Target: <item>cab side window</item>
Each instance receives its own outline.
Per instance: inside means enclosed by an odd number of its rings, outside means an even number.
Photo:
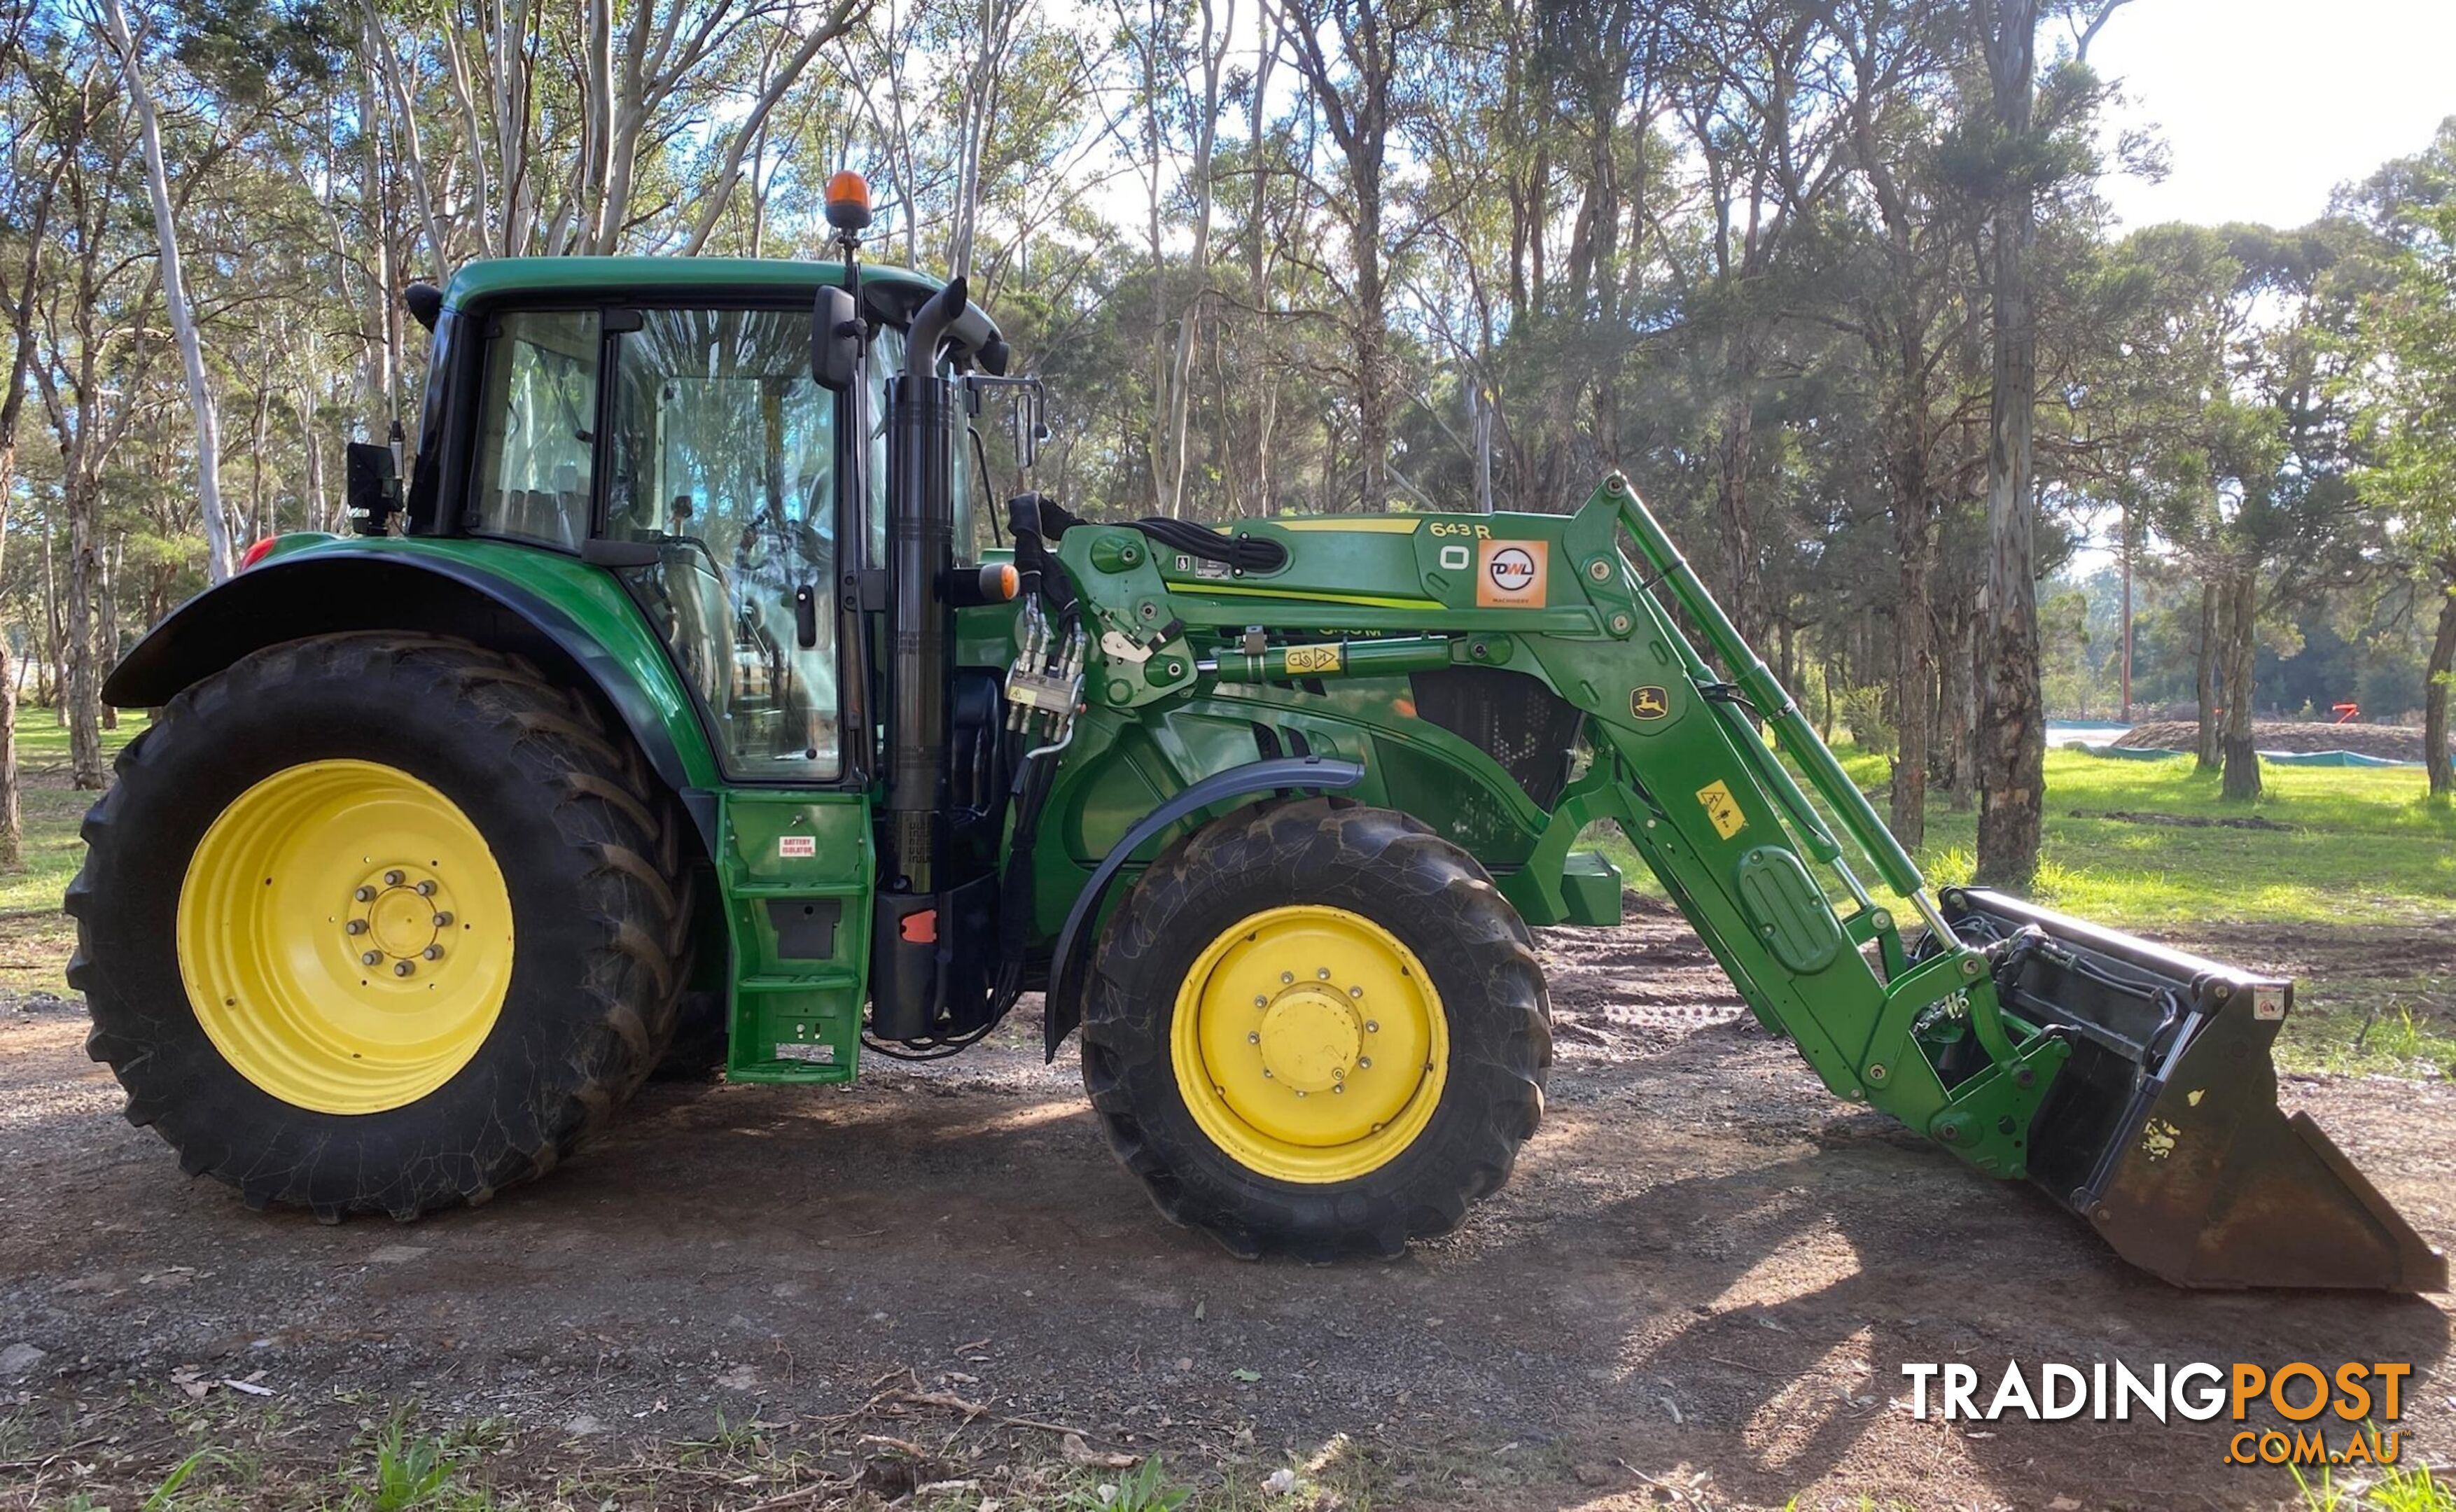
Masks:
[[[470,528],[476,533],[518,538],[576,552],[588,534],[602,323],[597,312],[508,312],[495,320],[489,345]]]
[[[608,538],[655,546],[658,562],[624,575],[717,726],[728,770],[751,780],[830,781],[840,773],[835,623],[836,398],[809,375],[810,317],[808,311],[647,310],[638,329],[619,337],[605,521]]]

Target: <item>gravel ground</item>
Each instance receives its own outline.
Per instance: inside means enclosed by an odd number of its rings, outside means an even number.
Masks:
[[[883,1500],[943,1469],[1021,1506],[1074,1461],[1161,1451],[1172,1469],[1246,1485],[1280,1463],[1369,1462],[1373,1506],[1888,1505],[2030,1507],[2268,1505],[2293,1491],[2281,1473],[2222,1465],[2228,1424],[1914,1422],[1902,1361],[2030,1362],[2410,1359],[2403,1425],[2406,1461],[2456,1457],[2447,1298],[2179,1292],[2127,1268],[2037,1191],[1983,1179],[1883,1117],[1833,1102],[1788,1048],[1757,1032],[1685,925],[1636,900],[1624,929],[1543,930],[1560,1030],[1548,1117],[1509,1187],[1453,1235],[1393,1263],[1243,1263],[1160,1220],[1107,1151],[1086,1109],[1071,1052],[1043,1067],[1034,1015],[948,1066],[872,1065],[846,1091],[653,1084],[600,1145],[535,1186],[411,1225],[250,1214],[227,1189],[182,1178],[164,1146],[119,1119],[117,1087],[83,1055],[81,1008],[40,995],[0,1009],[0,1506],[86,1494],[129,1507],[197,1441],[248,1441],[267,1504],[287,1463],[326,1475],[392,1410],[496,1447],[484,1474],[506,1492],[592,1505],[748,1506],[823,1471]],[[2443,1082],[2293,1078],[2285,1089],[2434,1242],[2456,1238],[2456,1089]],[[810,1453],[801,1470],[720,1471],[674,1447],[718,1435],[719,1418]],[[927,1461],[881,1481],[876,1456]]]

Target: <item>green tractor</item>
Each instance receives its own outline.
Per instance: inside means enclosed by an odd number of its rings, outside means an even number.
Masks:
[[[1043,406],[964,285],[861,264],[849,204],[837,262],[563,258],[479,262],[409,302],[434,337],[419,447],[403,487],[384,446],[353,449],[353,537],[290,534],[171,616],[114,669],[107,699],[159,711],[86,822],[72,971],[134,1121],[256,1205],[410,1217],[545,1175],[665,1063],[749,1082],[842,1084],[868,1052],[934,1058],[982,1040],[1027,991],[1042,991],[1049,1053],[1078,1027],[1088,1095],[1115,1152],[1163,1213],[1245,1255],[1397,1255],[1500,1187],[1539,1121],[1551,1052],[1546,991],[1528,926],[1618,922],[1623,878],[1579,836],[1616,824],[1770,1030],[1788,1037],[1835,1096],[1883,1109],[1984,1174],[2036,1180],[2131,1260],[2179,1284],[2445,1289],[2446,1264],[2306,1119],[2280,1114],[2269,1054],[2292,989],[1980,889],[1932,889],[1623,478],[1607,477],[1577,512],[1104,522],[1027,491],[993,512],[976,428],[1010,424],[1028,479]]]

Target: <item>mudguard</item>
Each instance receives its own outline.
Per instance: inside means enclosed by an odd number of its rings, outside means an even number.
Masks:
[[[704,841],[712,844],[716,760],[664,648],[608,574],[577,562],[521,547],[479,541],[333,541],[277,554],[179,605],[122,658],[104,684],[101,697],[116,707],[153,707],[264,646],[326,634],[388,628],[455,636],[524,656],[595,689],[629,731],[660,780],[682,797]],[[499,554],[521,564],[534,582],[519,581],[487,559]]]
[[[1055,942],[1044,1001],[1045,1058],[1054,1060],[1056,1049],[1080,1020],[1079,977],[1089,943],[1089,930],[1114,879],[1139,848],[1181,819],[1227,799],[1274,790],[1315,791],[1349,788],[1361,781],[1365,770],[1358,764],[1314,756],[1261,760],[1216,772],[1183,788],[1134,825],[1106,854],[1077,894]]]

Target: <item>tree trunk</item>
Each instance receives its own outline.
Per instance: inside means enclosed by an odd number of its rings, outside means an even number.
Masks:
[[[95,613],[101,576],[96,526],[99,508],[99,488],[96,480],[72,473],[66,491],[70,526],[70,542],[66,577],[65,665],[62,680],[64,711],[68,727],[72,786],[79,790],[101,790],[107,781],[100,742],[99,677],[96,665]]]
[[[185,292],[173,207],[154,105],[120,0],[104,0],[103,14],[138,119],[149,191],[159,248],[160,281],[174,337],[180,350],[196,430],[198,501],[206,537],[208,576],[215,583],[227,579],[233,567],[231,546],[218,489],[218,423],[192,313]]]
[[[1975,787],[1975,634],[1977,616],[1966,594],[1956,595],[1951,611],[1941,625],[1936,652],[1941,662],[1942,699],[1940,720],[1944,729],[1949,809],[1967,813],[1974,806]]]
[[[1358,506],[1362,512],[1377,513],[1387,508],[1393,398],[1386,351],[1388,337],[1384,291],[1379,246],[1379,202],[1360,214],[1356,246],[1358,307],[1355,347],[1358,391],[1360,483]]]
[[[63,691],[66,684],[66,642],[51,525],[47,520],[44,540],[44,588],[45,592],[44,665],[50,685],[42,691],[45,701],[51,705],[57,723],[67,724],[67,708]]]
[[[114,541],[109,550],[98,553],[100,569],[96,603],[98,655],[96,686],[118,663],[120,648],[117,590],[124,562],[124,541]],[[101,729],[115,731],[118,726],[115,706],[98,703]]]
[[[2217,663],[2221,640],[2221,606],[2217,581],[2210,579],[2202,581],[2196,675],[2196,773],[2204,774],[2218,770],[2219,761]]]
[[[1891,828],[1906,848],[1915,849],[1924,840],[1924,810],[1934,680],[1931,585],[1934,535],[1930,513],[1926,407],[1923,396],[1906,389],[1895,397],[1890,470],[1898,589],[1894,611],[1894,691],[1897,743],[1892,769]]]
[[[16,733],[16,669],[5,634],[0,634],[0,868],[14,869],[22,866],[22,821],[21,787]]]
[[[1753,408],[1742,359],[1735,354],[1726,363],[1726,379],[1736,386],[1728,400],[1717,442],[1717,501],[1725,535],[1727,554],[1730,562],[1729,612],[1744,639],[1754,640],[1760,628],[1757,585],[1757,553],[1748,503],[1749,470],[1751,457]]]
[[[1989,563],[1987,618],[1981,631],[1981,713],[1976,746],[1980,797],[1975,880],[1983,886],[2026,892],[2035,878],[2039,853],[2043,799],[2044,717],[2036,588],[2034,460],[2036,341],[2028,257],[2036,239],[2034,191],[2022,178],[1997,196],[1994,209],[1993,361],[1988,471]],[[1997,126],[2006,141],[2020,144],[2030,135],[2038,0],[1994,0],[1976,6],[1991,73]]]
[[[361,316],[364,358],[360,378],[365,440],[379,443],[387,441],[393,417],[394,348],[389,312],[393,297],[390,224],[384,194],[373,49],[366,48],[358,78],[358,110],[362,126],[358,147],[361,201],[368,225],[364,251],[367,266]],[[507,162],[505,184],[522,182]],[[507,209],[507,225],[515,218]]]
[[[2223,679],[2224,715],[2222,744],[2223,768],[2221,796],[2227,801],[2250,802],[2262,795],[2262,784],[2253,735],[2253,677],[2256,651],[2257,575],[2248,565],[2235,569],[2228,586],[2231,603]]]
[[[2456,794],[2456,762],[2451,762],[2450,749],[2449,706],[2451,679],[2456,679],[2456,558],[2442,563],[2443,583],[2436,633],[2426,668],[2425,745],[2428,790],[2433,795]]]

